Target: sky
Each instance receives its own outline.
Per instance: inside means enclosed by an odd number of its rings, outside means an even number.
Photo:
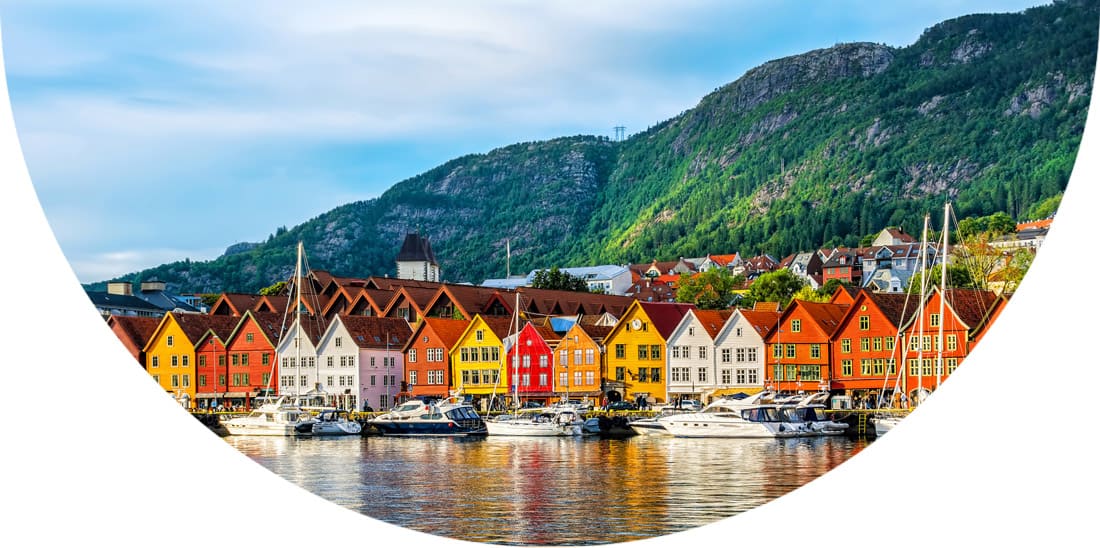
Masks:
[[[694,107],[703,96],[766,61],[840,43],[866,41],[901,47],[914,43],[924,29],[944,20],[972,13],[1016,12],[1045,2],[1009,0],[883,2],[869,1],[637,0],[329,2],[260,1],[0,0],[3,52],[16,128],[37,196],[62,249],[81,283],[102,281],[175,260],[212,260],[237,241],[263,241],[280,226],[292,227],[342,204],[376,197],[392,185],[457,157],[519,142],[582,134],[614,136],[614,126],[625,126],[628,136]]]

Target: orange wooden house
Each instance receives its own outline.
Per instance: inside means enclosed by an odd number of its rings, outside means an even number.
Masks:
[[[778,391],[789,392],[827,390],[831,381],[830,370],[831,339],[848,309],[848,305],[795,300],[782,312],[779,322],[779,328],[769,333],[765,340],[766,348],[765,357],[765,384]]]
[[[429,317],[418,324],[402,351],[405,357],[405,376],[406,390],[400,397],[446,397],[453,386],[451,375],[451,351],[469,324],[468,320]]]

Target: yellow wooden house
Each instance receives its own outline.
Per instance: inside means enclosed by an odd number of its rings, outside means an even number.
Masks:
[[[667,340],[687,312],[695,308],[692,304],[635,301],[624,313],[621,319],[603,340],[606,351],[608,400],[622,399],[634,402],[641,400],[650,405],[667,403]]]
[[[145,369],[161,387],[172,397],[188,408],[195,408],[196,396],[195,343],[211,328],[212,322],[221,319],[201,314],[170,312],[164,316],[143,349],[145,356]]]
[[[509,336],[512,322],[510,317],[484,316],[479,314],[471,321],[450,351],[451,375],[453,388],[462,394],[472,396],[478,406],[485,410],[491,397],[495,395],[499,401],[508,397],[510,391],[509,376],[506,365],[504,339]]]

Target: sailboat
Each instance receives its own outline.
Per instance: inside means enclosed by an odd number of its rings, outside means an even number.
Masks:
[[[312,433],[314,427],[319,421],[313,414],[300,406],[296,398],[284,394],[274,398],[269,398],[246,416],[238,417],[224,421],[223,425],[230,435],[292,436],[304,432]],[[300,339],[302,332],[300,317],[302,278],[302,268],[304,251],[302,242],[298,242],[297,261],[295,272],[295,293],[292,305],[298,318],[296,336]],[[275,375],[271,374],[268,381],[267,391],[269,394]],[[296,363],[301,363],[300,350],[301,345],[295,340],[298,354]],[[278,360],[272,360],[272,373],[276,364]]]
[[[926,215],[923,229],[920,259],[921,275],[920,303],[918,312],[917,359],[917,388],[907,391],[912,393],[912,401],[914,405],[921,404],[931,392],[926,388],[923,376],[924,352],[924,308],[927,301],[928,290],[927,285],[927,243],[928,219]],[[946,297],[948,236],[949,232],[950,202],[945,203],[942,242],[940,257],[941,266],[939,324],[936,372],[936,387],[940,385],[943,363],[943,351],[944,309]],[[876,436],[885,435],[907,415],[907,408],[899,413],[878,413],[872,419]],[[899,364],[897,380],[893,392],[901,390],[904,394],[906,387],[898,386],[905,377],[906,353],[910,346],[902,344],[903,340],[899,328],[898,341],[894,348],[903,348],[902,359]],[[909,396],[905,395],[903,401],[909,401]]]
[[[561,436],[583,436],[583,421],[577,409],[569,407],[520,409],[519,403],[518,386],[519,382],[518,365],[520,360],[519,347],[520,321],[519,317],[520,305],[520,296],[517,291],[513,320],[514,338],[512,346],[513,353],[511,382],[512,386],[512,412],[484,421],[489,435],[504,436],[546,437]]]

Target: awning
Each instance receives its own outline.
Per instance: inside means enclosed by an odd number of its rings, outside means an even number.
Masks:
[[[738,387],[736,388],[725,388],[714,391],[714,393],[710,395],[715,398],[719,397],[732,395],[740,392],[750,396],[763,391],[764,387]]]

